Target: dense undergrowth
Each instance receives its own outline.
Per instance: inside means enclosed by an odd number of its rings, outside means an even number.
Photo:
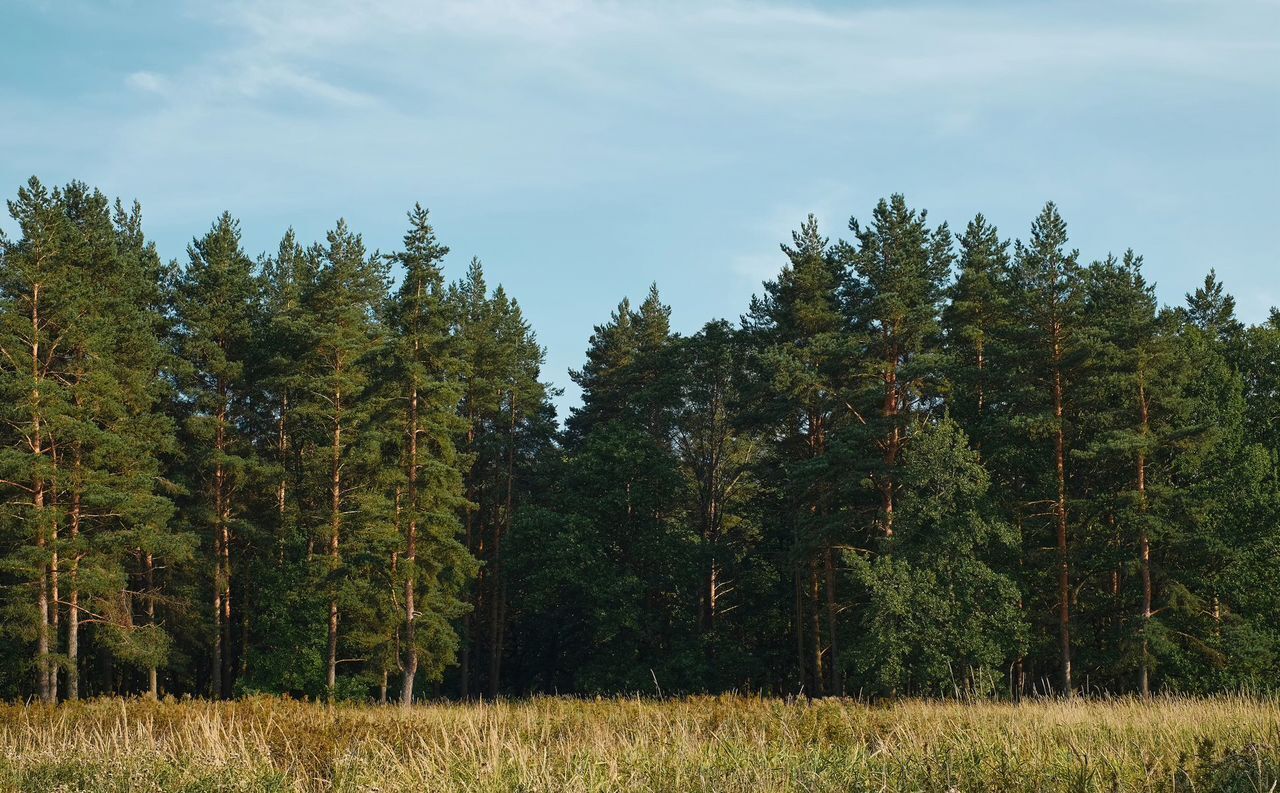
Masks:
[[[586,700],[548,698],[481,704],[431,704],[405,712],[395,707],[334,706],[266,698],[221,703],[105,699],[56,707],[0,705],[0,791],[381,791],[422,790],[500,791],[810,791],[843,790],[1072,791],[1280,791],[1280,701],[1242,697],[1093,701],[1041,701],[1018,704],[906,701],[877,705],[831,700],[807,702],[722,696],[663,701],[630,699]]]

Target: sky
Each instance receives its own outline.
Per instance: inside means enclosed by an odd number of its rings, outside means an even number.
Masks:
[[[473,255],[517,298],[548,352],[543,378],[564,389],[562,409],[577,402],[566,370],[580,365],[591,331],[625,295],[638,302],[656,281],[678,331],[689,334],[714,317],[739,318],[753,293],[785,262],[778,247],[811,211],[832,240],[848,235],[849,217],[868,218],[878,198],[896,193],[958,231],[980,211],[1008,237],[1022,237],[1045,200],[1056,201],[1085,262],[1131,247],[1143,255],[1162,301],[1178,304],[1212,266],[1237,298],[1242,319],[1259,322],[1280,299],[1280,261],[1275,240],[1280,207],[1280,4],[1274,0],[1168,0],[1144,2],[782,2],[778,0],[382,0],[232,0],[0,0],[0,194],[11,198],[31,174],[52,185],[77,178],[143,206],[144,228],[166,258],[185,260],[186,245],[226,209],[240,219],[248,253],[273,252],[287,226],[313,241],[344,216],[371,249],[396,250],[415,201],[429,208],[440,240],[452,248],[445,274],[459,278]]]

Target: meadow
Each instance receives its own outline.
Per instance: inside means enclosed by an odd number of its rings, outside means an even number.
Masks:
[[[797,701],[721,696],[670,700],[542,698],[479,704],[428,704],[406,712],[394,707],[319,704],[260,697],[231,702],[106,699],[55,706],[0,705],[0,790],[7,791],[847,791],[906,790],[975,791],[1280,791],[1280,700],[1246,697],[1039,701],[1018,704],[908,700],[876,705],[846,700]]]

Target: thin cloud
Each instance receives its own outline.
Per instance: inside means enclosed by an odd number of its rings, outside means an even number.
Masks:
[[[145,71],[139,71],[129,74],[126,78],[126,83],[129,87],[143,92],[152,93],[162,93],[165,89],[167,85],[167,81],[162,77],[154,73]]]

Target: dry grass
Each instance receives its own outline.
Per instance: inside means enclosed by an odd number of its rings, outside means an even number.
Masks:
[[[906,701],[874,707],[849,701],[795,702],[725,696],[664,701],[621,699],[590,701],[550,698],[479,705],[429,705],[404,713],[394,708],[319,705],[264,698],[228,703],[105,700],[53,708],[0,706],[0,790],[563,791],[793,791],[860,790],[1058,791],[1175,790],[1280,791],[1280,702],[1247,698],[1042,702],[1011,704]]]

